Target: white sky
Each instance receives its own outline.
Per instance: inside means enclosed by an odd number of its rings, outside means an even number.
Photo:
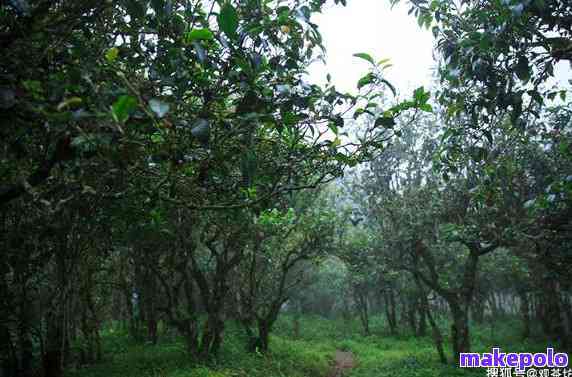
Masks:
[[[413,89],[423,85],[426,89],[431,86],[431,70],[435,65],[432,55],[434,44],[433,37],[430,30],[419,28],[415,16],[407,14],[408,8],[405,4],[396,5],[392,10],[387,0],[349,0],[347,6],[333,6],[322,13],[313,15],[312,22],[318,24],[327,52],[327,67],[320,63],[313,64],[309,69],[310,81],[323,84],[327,73],[331,74],[333,82],[339,91],[357,93],[357,81],[368,72],[368,63],[351,55],[363,52],[370,54],[376,61],[389,57],[393,66],[387,69],[386,79],[391,82],[402,96],[409,97]]]
[[[353,0],[345,7],[340,5],[328,7],[322,14],[314,14],[311,21],[318,24],[327,52],[327,67],[318,62],[309,67],[310,81],[323,84],[327,73],[331,74],[333,82],[339,91],[357,93],[357,80],[367,73],[369,63],[353,56],[353,54],[363,52],[370,54],[377,61],[386,58],[390,58],[393,66],[386,71],[386,79],[395,86],[401,97],[410,97],[414,89],[420,86],[430,89],[433,80],[432,71],[436,66],[432,56],[435,43],[430,30],[419,27],[415,16],[406,14],[409,8],[404,0],[392,9],[388,0]],[[572,70],[567,62],[562,61],[555,66],[555,78],[548,81],[548,84],[557,83],[562,88],[571,88],[569,81],[572,77]]]

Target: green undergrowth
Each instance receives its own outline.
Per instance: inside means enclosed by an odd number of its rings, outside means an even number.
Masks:
[[[184,344],[180,339],[162,339],[157,345],[145,344],[137,344],[126,340],[125,334],[109,331],[104,334],[104,360],[97,364],[69,371],[65,377],[258,377],[311,377],[326,376],[331,367],[332,357],[336,349],[334,343],[326,341],[316,341],[300,339],[296,340],[285,336],[275,335],[271,337],[271,352],[267,354],[245,352],[245,340],[238,329],[229,326],[219,358],[206,363],[199,363],[185,353]]]
[[[365,337],[360,334],[361,330],[358,322],[346,323],[315,318],[306,317],[301,320],[301,339],[333,342],[336,349],[352,352],[355,358],[356,367],[345,374],[345,377],[401,377],[434,376],[452,377],[459,376],[486,376],[486,370],[478,368],[459,368],[452,364],[452,351],[448,345],[449,335],[449,323],[444,321],[439,324],[445,338],[445,351],[450,365],[441,365],[430,335],[430,328],[427,329],[428,336],[416,337],[405,329],[400,330],[401,335],[393,336],[389,335],[382,317],[373,317],[370,322],[372,335]],[[483,325],[472,324],[472,352],[490,352],[494,345],[508,352],[545,352],[547,344],[541,341],[523,340],[520,335],[521,323],[517,320],[503,319],[502,321],[490,322]],[[288,328],[289,321],[284,321],[277,331],[286,334],[292,330]]]
[[[353,352],[357,366],[347,373],[345,377],[400,377],[435,376],[451,377],[458,376],[486,376],[486,370],[478,368],[459,368],[452,364],[452,352],[448,344],[449,335],[448,331],[449,325],[443,322],[441,326],[445,340],[445,351],[449,362],[448,366],[441,364],[430,336],[418,337],[406,333],[398,336],[392,336],[386,333],[384,329],[374,327],[370,336],[364,337],[355,332],[350,337],[336,341],[336,349]],[[547,344],[540,341],[523,340],[519,334],[520,326],[518,321],[507,320],[500,323],[495,323],[491,331],[490,326],[472,326],[472,352],[491,352],[492,346],[497,346],[508,352],[542,352],[546,350]]]
[[[271,340],[271,352],[266,355],[245,352],[245,340],[241,331],[231,323],[227,327],[224,344],[218,359],[205,364],[198,363],[185,354],[183,343],[179,339],[163,336],[158,345],[129,343],[124,333],[109,330],[103,335],[105,356],[101,363],[68,372],[66,377],[286,377],[327,377],[332,367],[332,360],[336,350],[350,351],[354,354],[356,367],[346,373],[345,377],[486,376],[486,371],[481,369],[461,369],[451,365],[445,366],[440,364],[430,337],[415,337],[405,331],[400,336],[390,336],[385,330],[382,319],[372,317],[372,335],[364,337],[357,322],[346,322],[307,316],[300,319],[300,333],[294,337],[294,322],[292,317],[283,316],[277,324]],[[509,352],[532,352],[545,350],[546,345],[541,342],[522,341],[519,335],[519,323],[507,320],[500,323],[488,324],[484,327],[472,326],[472,343],[474,352],[489,352],[493,346],[499,346]],[[442,328],[447,338],[447,324],[443,323]],[[451,350],[446,347],[447,357],[451,360]]]

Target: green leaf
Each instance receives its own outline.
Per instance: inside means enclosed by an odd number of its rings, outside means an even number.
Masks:
[[[44,92],[41,81],[31,80],[24,80],[26,81],[22,81],[22,84],[25,89],[31,94],[33,98],[39,100],[44,99],[43,92]]]
[[[483,130],[483,133],[487,139],[487,140],[491,145],[493,142],[493,138],[492,133],[488,130]]]
[[[392,128],[394,127],[396,123],[393,117],[381,117],[376,119],[375,124],[376,127],[381,126],[385,128]]]
[[[164,117],[168,112],[170,108],[169,104],[162,101],[154,98],[149,101],[149,105],[152,111],[160,118]]]
[[[256,153],[252,150],[248,150],[243,154],[241,158],[240,165],[241,173],[243,177],[244,183],[250,184],[256,173],[257,167],[258,162]]]
[[[427,103],[423,103],[419,108],[423,111],[432,113],[433,111],[433,109],[431,105]]]
[[[165,0],[151,0],[151,6],[157,15],[161,17],[162,16],[163,16],[165,9]]]
[[[155,132],[155,133],[151,135],[151,141],[156,144],[161,144],[165,142],[165,140],[161,133],[157,132]]]
[[[518,61],[518,62],[515,67],[515,72],[518,78],[523,81],[528,81],[530,77],[530,72],[529,63],[528,59],[524,56],[521,56]]]
[[[561,154],[568,155],[570,149],[570,145],[571,145],[568,141],[564,140],[558,144],[558,148]]]
[[[540,105],[542,105],[544,104],[544,100],[542,96],[538,91],[534,90],[531,90],[527,92],[532,98],[535,101]]]
[[[122,95],[112,106],[112,115],[115,121],[121,123],[125,123],[128,119],[131,113],[137,106],[137,100],[132,96],[126,95]]]
[[[414,97],[415,101],[419,104],[423,104],[427,102],[428,101],[430,97],[430,93],[429,92],[425,92],[424,87],[420,87],[414,90]]]
[[[67,99],[59,103],[56,110],[61,111],[66,108],[73,107],[81,104],[84,101],[79,97],[75,96]]]
[[[125,2],[125,6],[129,15],[132,19],[137,19],[145,17],[146,10],[146,6],[147,6],[146,2],[138,0],[126,0]]]
[[[375,78],[374,74],[373,73],[369,73],[363,77],[358,81],[357,85],[358,89],[362,89],[361,88],[374,82]]]
[[[389,88],[394,96],[396,96],[397,95],[395,87],[388,81],[384,79],[381,79],[380,81],[389,87]]]
[[[280,24],[284,24],[288,22],[288,18],[291,10],[290,9],[288,6],[281,6],[276,9],[276,13],[278,16],[278,21]]]
[[[488,152],[485,148],[479,147],[474,147],[471,156],[473,160],[473,161],[478,162],[486,160],[488,156]]]
[[[87,134],[78,136],[73,138],[71,142],[71,146],[76,147],[83,151],[94,151],[100,146],[108,146],[112,144],[112,139],[110,135],[102,134],[94,133],[96,134]]]
[[[357,53],[352,56],[360,58],[369,62],[373,65],[375,65],[375,62],[371,55],[370,55],[366,53]]]
[[[220,12],[217,18],[218,23],[219,27],[228,37],[232,39],[236,37],[236,32],[238,28],[239,23],[238,14],[235,8],[229,2],[225,2],[221,8]]]
[[[112,63],[117,59],[119,53],[119,49],[117,47],[113,47],[113,48],[108,49],[106,53],[105,52],[105,57],[107,61],[107,62]]]
[[[204,29],[195,29],[185,34],[185,42],[189,44],[190,44],[195,41],[200,40],[212,40],[214,37],[213,33],[208,29],[206,28],[202,28]]]
[[[356,109],[356,110],[353,115],[353,119],[356,119],[360,116],[365,113],[365,109],[361,108],[360,108]]]
[[[340,128],[344,127],[344,118],[342,116],[338,115],[334,120],[335,126],[338,128]]]
[[[329,129],[335,134],[338,135],[339,131],[337,125],[336,126],[335,122],[329,122],[328,125]]]

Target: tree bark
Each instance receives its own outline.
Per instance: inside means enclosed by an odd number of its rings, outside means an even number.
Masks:
[[[404,302],[405,306],[407,321],[412,332],[415,336],[417,333],[417,327],[416,308],[416,304],[413,300],[409,299]]]
[[[2,372],[2,376],[11,377],[17,377],[17,358],[15,352],[14,346],[12,342],[10,332],[7,327],[0,323],[0,365]]]
[[[562,341],[565,336],[562,315],[562,309],[560,303],[560,292],[558,284],[556,280],[549,278],[545,278],[542,282],[543,300],[542,304],[543,308],[542,326],[545,334],[549,339]]]
[[[443,342],[443,337],[441,331],[436,322],[432,314],[426,292],[421,281],[417,275],[414,275],[414,279],[417,286],[420,292],[420,303],[432,329],[432,338],[434,342],[441,364],[447,364],[447,359],[444,351]]]
[[[294,314],[293,323],[294,321],[293,326],[294,338],[299,340],[300,336],[300,325],[301,307],[298,302],[297,300],[296,302],[296,309]]]
[[[354,287],[354,294],[359,315],[360,320],[365,337],[370,335],[369,321],[369,315],[368,300],[367,295],[364,291],[362,287],[356,286],[358,287]]]
[[[449,303],[453,319],[453,322],[451,326],[451,340],[454,360],[458,363],[460,353],[470,352],[470,337],[467,311],[462,308],[456,301],[452,301]]]
[[[523,291],[524,290],[519,290],[518,294],[520,298],[520,309],[522,320],[523,326],[522,333],[522,337],[526,339],[530,336],[530,303],[529,298],[527,292]]]
[[[269,348],[269,342],[270,328],[271,328],[270,324],[265,321],[259,321],[258,329],[259,333],[259,342],[260,352],[264,353],[268,352]]]
[[[397,321],[396,317],[395,298],[392,289],[387,289],[384,295],[386,314],[387,321],[390,329],[390,332],[393,336],[397,334]]]
[[[427,299],[423,297],[423,294],[420,294],[416,306],[419,317],[418,325],[416,335],[419,337],[423,337],[426,335],[427,325],[427,316],[428,306],[424,305],[423,301]]]
[[[62,349],[64,332],[62,327],[63,321],[63,317],[61,314],[61,309],[57,308],[55,313],[53,313],[47,317],[47,341],[45,354],[43,356],[43,361],[44,377],[62,377],[62,372],[63,356]]]

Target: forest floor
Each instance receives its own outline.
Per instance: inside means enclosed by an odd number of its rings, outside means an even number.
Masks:
[[[271,338],[271,350],[268,354],[248,353],[244,351],[246,342],[240,329],[229,323],[220,357],[208,364],[199,364],[186,355],[181,340],[163,333],[157,345],[128,342],[124,333],[118,329],[107,329],[104,335],[104,360],[99,364],[68,371],[65,377],[342,377],[396,377],[437,376],[448,377],[461,376],[486,377],[486,371],[479,368],[460,369],[454,366],[440,364],[430,337],[415,337],[404,328],[400,336],[391,336],[386,333],[383,318],[372,318],[372,335],[367,337],[360,335],[359,323],[344,324],[343,322],[312,317],[302,317],[299,336],[295,338],[293,334],[293,320],[284,315],[277,325]],[[489,352],[493,345],[510,352],[535,352],[545,350],[547,345],[541,341],[524,341],[519,337],[520,327],[517,321],[506,320],[501,323],[489,321],[485,326],[473,326],[472,341],[474,352]],[[449,327],[447,323],[442,323],[443,334],[448,339],[446,331]],[[450,351],[447,347],[447,355],[450,359]]]
[[[340,350],[336,350],[334,358],[334,366],[328,377],[340,377],[344,376],[345,372],[354,368],[355,366],[355,359],[353,353],[349,352],[345,352]]]

